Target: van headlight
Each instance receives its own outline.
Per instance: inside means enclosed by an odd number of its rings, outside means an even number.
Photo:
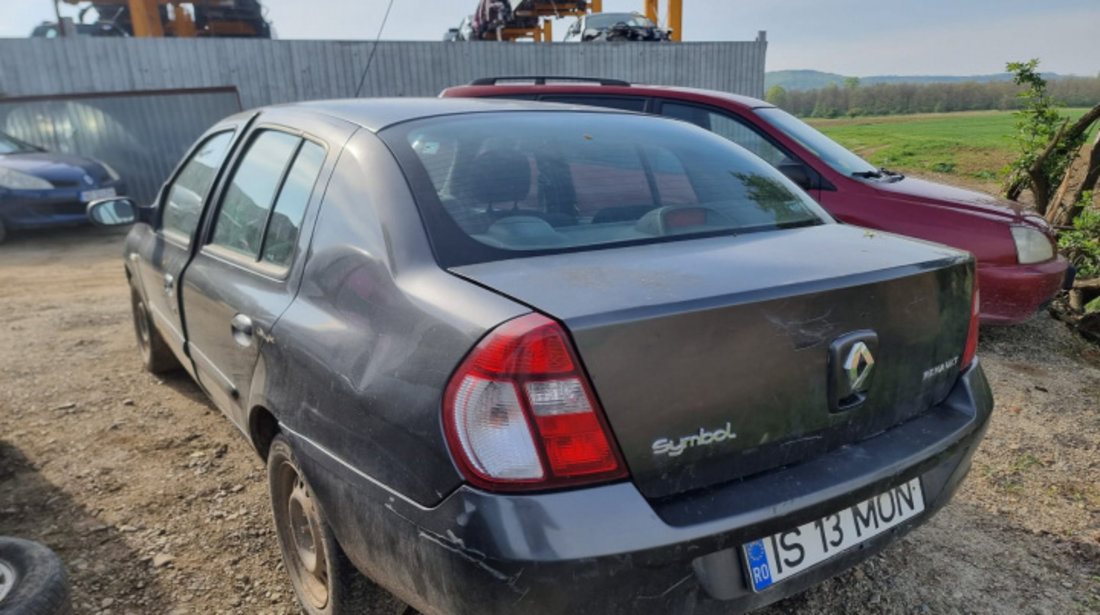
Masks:
[[[8,168],[0,167],[0,188],[5,188],[11,190],[50,190],[55,187],[48,181],[35,176]]]
[[[1054,248],[1052,243],[1045,233],[1037,229],[1030,227],[1015,226],[1010,229],[1015,244],[1019,264],[1028,264],[1046,261],[1054,257]]]

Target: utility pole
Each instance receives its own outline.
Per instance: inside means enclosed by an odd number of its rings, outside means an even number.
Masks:
[[[53,0],[53,3],[55,11],[57,28],[58,35],[62,37],[66,35],[65,28],[63,27],[61,14],[59,6],[60,0]]]

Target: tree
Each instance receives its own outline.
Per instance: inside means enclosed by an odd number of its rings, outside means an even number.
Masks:
[[[767,92],[765,98],[766,101],[778,107],[786,108],[788,100],[787,92],[785,88],[777,84],[772,86]]]
[[[1047,81],[1036,71],[1040,61],[1033,59],[1025,63],[1008,63],[1008,69],[1014,73],[1014,82],[1027,87],[1017,95],[1023,102],[1023,108],[1017,112],[1016,133],[1014,137],[1020,152],[1016,160],[1009,165],[1010,174],[1005,192],[1006,197],[1015,200],[1024,189],[1029,189],[1034,196],[1036,211],[1059,223],[1068,224],[1081,212],[1076,203],[1063,204],[1065,189],[1068,185],[1068,174],[1084,143],[1091,125],[1100,118],[1100,104],[1095,106],[1071,126],[1056,109],[1063,105],[1047,93]],[[1090,183],[1078,189],[1073,196],[1079,197],[1083,192],[1092,189]],[[1096,175],[1088,172],[1086,181],[1091,177],[1091,183],[1096,183]],[[1061,184],[1062,188],[1054,194],[1053,188]]]

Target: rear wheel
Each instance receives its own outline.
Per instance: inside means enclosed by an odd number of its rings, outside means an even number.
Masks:
[[[64,570],[59,558],[48,548],[38,543],[15,538],[0,537],[0,613],[27,615],[68,615],[71,611],[69,589]]]
[[[301,469],[289,443],[282,435],[277,435],[272,442],[268,458],[268,479],[274,518],[284,563],[298,599],[304,610],[311,615],[338,615],[367,612],[377,603],[392,600],[386,593],[360,574],[349,561],[336,541],[313,494],[312,489]]]
[[[137,340],[145,369],[153,374],[160,374],[177,370],[182,367],[153,324],[143,299],[136,289],[131,289],[132,301],[132,312]]]

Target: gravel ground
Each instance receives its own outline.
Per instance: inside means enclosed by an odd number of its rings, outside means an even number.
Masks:
[[[142,371],[136,352],[121,259],[121,235],[91,229],[21,235],[0,246],[0,533],[40,540],[57,551],[69,569],[76,613],[135,614],[298,613],[291,590],[281,565],[267,502],[263,465],[244,440],[184,375],[160,379]],[[983,329],[980,356],[998,399],[989,432],[957,497],[939,515],[876,558],[811,590],[767,609],[764,613],[1100,613],[1100,352],[1043,314],[1024,327]],[[393,612],[394,603],[379,604],[377,612]]]

